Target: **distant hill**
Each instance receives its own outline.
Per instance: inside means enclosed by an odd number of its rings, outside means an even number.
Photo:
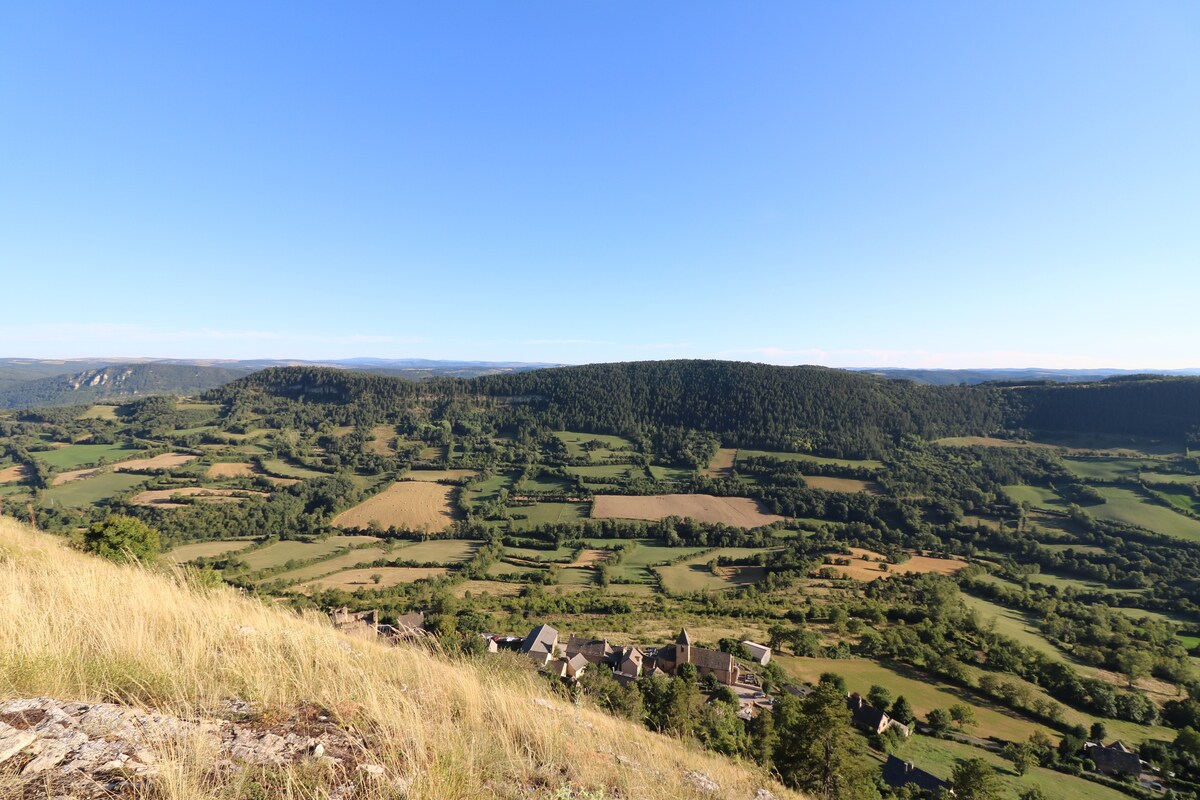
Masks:
[[[128,364],[91,369],[65,375],[56,375],[11,385],[0,391],[0,407],[9,409],[42,406],[71,405],[92,403],[100,400],[117,399],[163,394],[189,395],[215,388],[247,375],[248,370],[186,365],[152,363],[148,364]]]
[[[931,385],[976,384],[992,382],[1055,382],[1066,383],[1099,381],[1113,376],[1136,375],[1154,375],[1193,376],[1200,375],[1200,369],[1180,370],[1136,370],[1094,369],[1090,370],[1023,368],[964,369],[860,368],[852,371],[864,372],[884,377]]]

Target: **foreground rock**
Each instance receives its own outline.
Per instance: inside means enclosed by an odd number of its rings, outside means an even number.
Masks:
[[[0,788],[7,797],[11,786],[28,797],[45,797],[48,787],[58,796],[80,798],[135,796],[152,784],[170,753],[180,753],[218,773],[250,768],[272,770],[304,761],[327,769],[335,776],[353,776],[364,748],[362,740],[334,724],[328,715],[313,707],[300,708],[273,721],[265,719],[246,703],[231,703],[208,719],[186,719],[107,703],[89,704],[34,698],[0,702]]]

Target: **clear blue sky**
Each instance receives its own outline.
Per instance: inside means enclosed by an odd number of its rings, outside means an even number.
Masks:
[[[842,366],[1200,367],[1200,11],[1196,2],[956,2],[750,3],[9,3],[0,16],[0,356],[413,357],[575,362],[675,357],[715,357]]]

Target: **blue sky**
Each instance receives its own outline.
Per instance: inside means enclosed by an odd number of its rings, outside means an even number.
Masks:
[[[397,3],[9,4],[0,18],[0,356],[308,357],[380,356],[573,362],[697,356],[850,366],[1198,367],[1200,357],[1200,3],[1087,3]]]

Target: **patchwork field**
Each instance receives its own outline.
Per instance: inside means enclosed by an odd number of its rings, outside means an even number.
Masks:
[[[693,472],[687,469],[660,465],[652,465],[648,468],[656,481],[681,482],[688,480],[693,476]]]
[[[509,509],[513,519],[506,522],[500,523],[514,530],[523,530],[544,524],[576,521],[588,518],[588,505],[584,503],[570,503],[544,502],[529,506],[519,506]]]
[[[29,475],[28,470],[24,465],[18,464],[0,468],[0,484],[20,481],[26,479]]]
[[[809,476],[805,475],[804,480],[809,487],[826,491],[849,493],[865,492],[871,494],[879,494],[879,486],[873,482],[849,478],[818,476]]]
[[[446,568],[376,567],[347,570],[302,584],[293,590],[305,594],[326,589],[339,589],[350,591],[361,589],[386,588],[446,574]],[[379,576],[380,580],[376,583],[373,576]]]
[[[617,451],[634,451],[634,443],[620,436],[575,432],[555,432],[554,436],[560,440],[566,447],[567,455],[572,458],[587,458],[595,463],[610,457]],[[598,442],[601,446],[590,451],[585,450],[583,446],[585,442]]]
[[[897,574],[920,573],[952,574],[967,566],[966,562],[956,559],[945,559],[914,555],[902,564],[886,564],[886,570],[882,569],[883,564],[878,560],[883,558],[882,554],[860,548],[851,547],[850,566],[833,566],[836,570],[840,571],[845,577],[863,581],[869,581]],[[864,555],[870,560],[863,560]]]
[[[279,459],[263,460],[264,467],[272,474],[294,479],[303,480],[322,477],[326,477],[328,473],[289,463]]]
[[[733,526],[753,528],[785,520],[782,516],[763,512],[757,501],[747,498],[715,497],[708,495],[674,495],[634,496],[596,495],[592,510],[592,518],[605,518],[657,520],[670,516],[694,519],[701,522],[722,523]]]
[[[405,481],[393,484],[383,491],[335,517],[332,524],[337,527],[367,529],[373,521],[386,528],[393,527],[415,531],[441,531],[454,521],[452,494],[456,488],[435,483],[412,481]]]
[[[377,537],[357,535],[333,536],[317,542],[287,541],[280,541],[263,548],[249,552],[242,558],[251,570],[258,570],[282,565],[294,560],[304,560],[323,557],[344,548],[379,541]]]
[[[176,563],[184,563],[199,558],[210,558],[242,550],[254,545],[254,541],[206,541],[182,545],[171,550],[164,555],[167,559]]]
[[[131,498],[130,502],[136,505],[151,506],[161,508],[173,508],[184,507],[186,503],[176,502],[174,498],[179,497],[195,498],[198,502],[215,503],[239,503],[246,495],[253,496],[266,497],[267,493],[241,490],[199,487],[192,486],[168,489],[144,491]]]
[[[1045,487],[1025,485],[1009,485],[1002,488],[1017,503],[1027,502],[1034,508],[1050,508],[1056,510],[1065,510],[1068,504],[1054,491]]]
[[[633,540],[637,543],[622,559],[618,564],[610,565],[609,570],[611,576],[616,579],[641,583],[652,583],[653,577],[646,568],[651,565],[660,564],[704,552],[708,548],[696,547],[669,547],[659,541],[648,539]],[[589,540],[589,544],[603,547],[613,545],[613,540],[594,539]]]

